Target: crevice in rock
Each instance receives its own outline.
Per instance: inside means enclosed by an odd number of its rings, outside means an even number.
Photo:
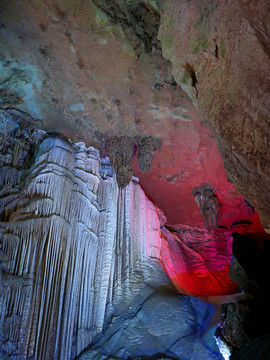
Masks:
[[[190,76],[192,81],[191,85],[195,88],[196,94],[197,99],[198,97],[198,92],[196,84],[198,83],[196,75],[194,66],[186,62],[185,66],[184,64],[183,66]]]
[[[218,60],[219,58],[219,48],[217,44],[215,46],[215,56]]]

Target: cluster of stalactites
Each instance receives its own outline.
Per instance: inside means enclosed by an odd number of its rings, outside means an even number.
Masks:
[[[125,188],[130,182],[133,174],[132,167],[132,161],[135,155],[138,157],[138,161],[139,167],[142,172],[149,171],[151,168],[154,152],[161,147],[161,141],[153,136],[137,136],[133,138],[126,136],[110,136],[106,142],[106,147],[113,165],[115,171],[118,184],[120,188]]]

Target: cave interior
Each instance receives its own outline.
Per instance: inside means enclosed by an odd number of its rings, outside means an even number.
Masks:
[[[270,234],[270,2],[262,0],[0,0],[0,360],[107,360],[114,359],[245,360],[270,359],[270,284],[269,280]]]

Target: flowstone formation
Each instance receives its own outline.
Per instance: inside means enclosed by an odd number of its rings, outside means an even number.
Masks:
[[[161,230],[164,238],[162,243],[161,258],[164,268],[170,279],[180,293],[184,293],[195,296],[204,297],[208,300],[219,301],[218,295],[221,296],[220,303],[227,302],[221,295],[236,295],[238,291],[238,287],[229,277],[229,267],[232,254],[232,238],[228,233],[220,234],[214,232],[210,233],[204,229],[198,229],[180,225],[170,228],[170,232],[166,227]],[[229,301],[233,301],[233,297],[228,296]],[[200,259],[204,259],[203,263]]]
[[[142,172],[149,171],[151,168],[153,157],[154,152],[161,147],[161,141],[153,136],[136,136],[134,139],[128,136],[121,136],[111,136],[107,138],[106,143],[106,147],[107,151],[110,155],[111,160],[115,171],[118,184],[120,188],[125,188],[130,182],[133,174],[132,163],[133,159],[137,154],[139,167]]]
[[[177,273],[185,283],[181,292],[196,296],[199,292],[189,282],[188,272],[195,270],[194,275],[211,283],[211,273],[199,270],[208,268],[212,271],[219,261],[197,251],[187,239],[193,240],[196,230],[184,229],[182,239],[172,239],[167,243],[165,237],[173,236],[164,226],[164,219],[161,213],[145,195],[135,177],[125,189],[118,188],[115,174],[108,158],[100,158],[99,152],[93,147],[85,147],[84,143],[73,144],[59,135],[50,135],[23,121],[11,117],[5,112],[1,112],[4,121],[1,130],[1,239],[1,288],[0,297],[1,323],[0,340],[2,357],[8,356],[12,359],[108,359],[112,357],[122,359],[140,359],[145,356],[158,358],[205,359],[219,359],[220,355],[213,336],[218,318],[218,308],[197,298],[179,294],[179,289],[172,286],[164,271],[164,266],[175,268],[176,264],[163,252],[177,242],[183,254],[197,259],[193,265]],[[234,292],[236,284],[232,284],[216,295]],[[222,254],[225,269],[230,261],[230,251]],[[217,237],[212,243],[208,236],[208,246],[214,250]],[[215,290],[211,289],[200,295],[215,295]],[[226,240],[224,235],[219,237],[222,244]]]

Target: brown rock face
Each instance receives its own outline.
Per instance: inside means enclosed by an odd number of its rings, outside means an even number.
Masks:
[[[174,0],[164,2],[159,33],[164,56],[172,61],[174,78],[190,95],[199,108],[205,122],[215,136],[229,179],[236,187],[257,209],[264,227],[269,231],[270,227],[270,209],[269,205],[270,167],[269,162],[270,156],[268,144],[270,140],[269,125],[269,111],[270,107],[269,98],[270,85],[269,36],[269,17],[270,3],[263,1],[197,1]]]
[[[164,106],[164,97],[169,100],[179,88],[172,77],[170,61],[163,59],[160,47],[156,39],[159,25],[159,13],[155,5],[137,1],[129,5],[124,2],[88,1],[79,2],[75,1],[5,1],[1,1],[0,53],[0,71],[2,80],[0,86],[0,107],[15,109],[28,114],[38,122],[38,126],[50,131],[61,133],[74,140],[84,141],[88,144],[95,145],[105,152],[112,149],[111,143],[120,143],[121,155],[116,161],[118,165],[116,169],[123,172],[118,176],[120,186],[126,186],[130,181],[132,172],[131,167],[133,148],[137,137],[139,145],[149,143],[149,135],[144,128],[144,119],[154,122],[152,108]],[[139,151],[141,159],[149,146],[143,145],[144,150]],[[150,153],[153,153],[155,146],[150,145]],[[160,88],[164,90],[160,96],[159,92]],[[175,101],[181,96],[176,94]],[[115,158],[115,151],[110,153]]]
[[[119,186],[126,187],[134,171],[146,192],[165,213],[170,224],[181,223],[192,226],[205,226],[192,194],[193,189],[207,182],[215,189],[223,205],[230,204],[233,214],[217,225],[227,229],[237,220],[247,220],[239,206],[245,207],[244,200],[227,180],[224,163],[230,180],[251,204],[257,208],[266,228],[268,223],[269,184],[268,151],[268,121],[267,76],[269,68],[268,50],[267,5],[262,0],[253,10],[251,2],[218,2],[168,1],[138,0],[92,0],[79,2],[60,0],[2,0],[0,11],[0,107],[13,115],[34,119],[38,128],[63,134],[73,141],[83,141],[98,148],[104,157],[109,155],[114,165]],[[212,135],[184,90],[191,96],[201,112],[205,122],[214,134],[223,158],[223,162]]]

